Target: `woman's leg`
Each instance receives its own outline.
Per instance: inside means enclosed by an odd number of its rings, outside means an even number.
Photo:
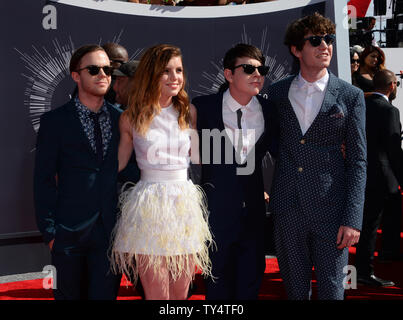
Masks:
[[[149,264],[149,256],[141,255],[138,260],[139,276],[143,287],[146,300],[170,300],[169,280],[170,282],[168,269],[167,269],[164,261],[161,265],[154,269],[154,266],[147,267]]]
[[[189,260],[185,262],[184,269],[180,275],[176,280],[173,279],[171,273],[170,275],[169,292],[170,300],[186,300],[188,295],[189,287],[192,280],[193,275],[195,271],[195,265],[193,259],[189,258]]]

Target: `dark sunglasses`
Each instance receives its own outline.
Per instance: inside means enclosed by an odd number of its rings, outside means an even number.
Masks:
[[[351,64],[357,63],[358,65],[360,60],[358,59],[351,59]]]
[[[104,66],[102,67],[94,65],[91,65],[87,66],[76,71],[80,71],[86,69],[87,69],[90,75],[95,76],[99,74],[100,70],[101,69],[102,69],[106,76],[110,76],[112,73],[114,69],[113,67],[109,66]]]
[[[240,64],[240,65],[233,67],[232,71],[239,67],[242,67],[244,72],[249,75],[254,73],[256,69],[258,70],[260,75],[265,76],[268,72],[269,71],[269,67],[264,65],[256,67],[252,65],[248,64]]]
[[[327,45],[329,45],[333,43],[335,41],[336,37],[334,34],[328,34],[324,36],[311,36],[303,39],[304,41],[308,40],[313,47],[317,47],[321,45],[323,39]]]

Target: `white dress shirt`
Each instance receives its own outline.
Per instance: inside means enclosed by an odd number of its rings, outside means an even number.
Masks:
[[[329,78],[328,71],[325,76],[315,82],[309,82],[304,79],[301,74],[295,77],[291,84],[288,95],[290,101],[299,122],[302,133],[304,135],[311,125],[318,114],[322,105],[324,98]]]
[[[264,119],[261,105],[256,97],[253,97],[247,105],[243,106],[236,101],[231,95],[229,89],[223,94],[223,106],[222,110],[223,120],[226,132],[236,150],[238,150],[238,143],[239,131],[242,131],[242,142],[241,162],[244,163],[247,155],[254,146],[264,131]],[[241,109],[242,113],[241,124],[242,130],[238,130],[237,115],[237,109]]]

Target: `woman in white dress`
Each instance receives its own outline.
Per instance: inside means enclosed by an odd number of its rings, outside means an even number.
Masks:
[[[197,268],[206,276],[211,276],[211,264],[208,254],[208,248],[213,242],[207,221],[207,210],[203,192],[188,179],[187,170],[189,165],[190,147],[191,143],[190,136],[191,108],[187,94],[184,89],[185,81],[181,50],[173,45],[158,45],[148,49],[141,58],[133,80],[128,109],[121,115],[120,126],[121,138],[119,148],[119,171],[126,166],[134,148],[138,165],[141,171],[140,181],[133,187],[123,193],[121,199],[121,214],[115,229],[112,247],[112,265],[116,272],[133,273],[136,282],[139,275],[147,300],[179,300],[187,298],[189,286]]]

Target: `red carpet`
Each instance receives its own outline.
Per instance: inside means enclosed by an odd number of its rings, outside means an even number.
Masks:
[[[396,287],[382,288],[372,288],[359,285],[357,289],[351,289],[346,291],[346,300],[370,300],[374,299],[381,300],[388,299],[403,300],[403,261],[398,263],[376,264],[375,268],[376,272],[379,277],[392,280],[396,283]],[[52,290],[43,289],[41,279],[2,284],[0,284],[0,300],[53,300]],[[282,280],[279,271],[276,258],[266,259],[266,270],[259,296],[259,300],[280,300],[286,298]],[[130,283],[123,277],[117,300],[134,300],[141,299],[140,295],[134,290]],[[195,291],[189,300],[204,300],[205,287],[201,277],[197,276],[195,280],[196,285]],[[350,249],[352,259],[354,259],[355,248]],[[313,282],[313,298],[315,298],[315,279]]]

